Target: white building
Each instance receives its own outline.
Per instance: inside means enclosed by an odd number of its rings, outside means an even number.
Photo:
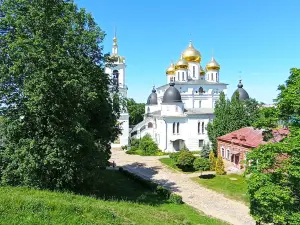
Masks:
[[[127,91],[128,89],[126,85],[126,73],[125,75],[126,68],[125,57],[119,55],[118,52],[118,47],[116,35],[115,33],[113,40],[112,54],[111,55],[114,60],[114,61],[113,65],[105,68],[105,72],[110,75],[112,79],[115,79],[116,84],[114,85],[118,85],[119,92],[120,94],[123,98],[127,98]],[[112,147],[118,147],[128,145],[129,131],[129,115],[127,111],[127,109],[122,109],[122,112],[120,113],[120,117],[118,120],[119,123],[122,131],[122,133],[119,137],[112,145]]]
[[[151,94],[149,95],[145,109],[145,113],[144,120],[133,128],[130,133],[130,138],[140,138],[147,134],[150,134],[161,150],[167,152],[173,152],[185,147],[192,151],[201,150],[204,144],[209,142],[206,128],[208,123],[214,118],[214,105],[221,92],[227,93],[227,84],[219,82],[219,76],[220,66],[212,56],[211,61],[206,66],[205,72],[201,65],[201,55],[199,51],[194,48],[191,41],[189,45],[183,52],[179,60],[174,66],[173,62],[166,71],[167,84],[153,89]]]

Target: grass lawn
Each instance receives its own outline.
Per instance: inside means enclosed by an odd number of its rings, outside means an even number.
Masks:
[[[189,173],[200,172],[198,171],[182,171],[182,169],[178,168],[174,162],[171,158],[160,158],[159,161],[166,165],[170,168],[178,171],[184,173]]]
[[[208,188],[220,193],[223,193],[226,197],[241,201],[247,204],[248,204],[249,200],[249,198],[247,194],[247,189],[246,178],[240,175],[236,174],[229,174],[227,175],[217,176],[213,178],[209,179],[203,179],[198,177],[192,178],[192,180]],[[232,180],[229,178],[238,179],[236,180]]]
[[[24,225],[39,224],[86,224],[126,224],[193,224],[220,225],[225,223],[215,219],[206,216],[198,212],[191,207],[184,204],[180,205],[173,204],[159,198],[155,193],[132,180],[118,171],[112,171],[108,170],[99,175],[99,188],[90,192],[96,197],[90,197],[68,193],[45,191],[38,190],[19,187],[0,187],[0,224],[20,224]]]

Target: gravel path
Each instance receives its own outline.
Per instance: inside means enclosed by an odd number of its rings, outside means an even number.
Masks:
[[[248,207],[241,203],[230,199],[225,198],[222,194],[217,193],[199,185],[190,180],[191,175],[188,176],[185,174],[175,171],[169,169],[157,159],[162,157],[127,155],[124,151],[118,150],[112,150],[112,154],[111,161],[115,161],[118,166],[123,166],[128,170],[147,179],[150,179],[164,186],[181,195],[185,203],[192,206],[208,215],[222,220],[235,225],[255,225],[254,221],[248,213],[249,211]]]

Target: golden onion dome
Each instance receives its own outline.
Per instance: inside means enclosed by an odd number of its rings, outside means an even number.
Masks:
[[[210,62],[206,65],[206,69],[209,70],[220,70],[220,66],[216,61],[214,58],[215,57],[212,57]]]
[[[200,63],[201,59],[201,55],[199,51],[193,47],[192,41],[190,41],[189,46],[185,49],[183,53],[183,57],[186,61],[191,62],[196,62]]]
[[[205,75],[206,72],[205,71],[200,64],[200,75]]]
[[[183,57],[183,55],[181,55],[181,57],[177,62],[175,66],[175,70],[183,69],[187,69],[188,67],[188,63]]]
[[[175,73],[175,67],[173,61],[167,69],[166,72],[167,75],[174,75]]]

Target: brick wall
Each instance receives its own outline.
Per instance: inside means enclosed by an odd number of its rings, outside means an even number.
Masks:
[[[225,153],[225,155],[224,160],[231,161],[232,157],[231,158],[232,154],[230,153],[229,158],[228,160],[227,157],[227,149],[231,150],[229,151],[231,152],[232,150],[234,151],[238,151],[240,153],[239,156],[239,162],[245,159],[245,156],[247,152],[251,151],[251,148],[248,148],[239,144],[226,142],[224,141],[218,140],[218,155],[222,156],[222,147],[224,147]],[[240,162],[236,165],[239,168],[241,168]],[[234,162],[233,163],[234,165]]]

